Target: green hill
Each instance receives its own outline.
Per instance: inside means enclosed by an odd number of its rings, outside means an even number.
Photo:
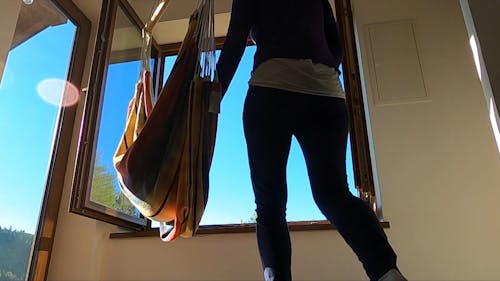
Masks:
[[[26,270],[29,260],[33,236],[32,234],[26,233],[24,231],[12,230],[12,228],[4,228],[0,226],[0,281],[21,280],[25,279]]]

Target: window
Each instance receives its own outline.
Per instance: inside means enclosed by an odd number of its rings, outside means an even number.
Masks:
[[[2,280],[43,280],[46,276],[53,240],[66,169],[67,160],[77,103],[79,102],[83,64],[74,63],[85,59],[90,31],[90,23],[72,2],[52,0],[54,1],[36,1],[31,5],[21,4],[16,29],[0,86],[0,102],[4,107],[0,114],[2,137],[0,141],[0,185],[4,199],[0,208],[2,215],[0,219],[0,275]]]
[[[97,43],[98,50],[94,58],[95,67],[93,71],[87,97],[88,108],[86,107],[79,148],[76,172],[74,182],[73,198],[71,204],[71,210],[77,213],[126,227],[138,229],[142,229],[148,225],[148,221],[137,211],[120,191],[112,161],[113,156],[122,134],[126,119],[126,111],[129,102],[133,95],[139,72],[142,40],[139,26],[142,25],[126,1],[111,1],[103,1],[103,11],[110,12],[101,14],[100,25],[100,33],[106,35],[98,37],[101,41]],[[110,37],[110,44],[105,44]]]
[[[111,159],[123,130],[127,105],[132,95],[139,68],[138,55],[130,55],[140,46],[129,43],[138,41],[132,38],[127,39],[128,44],[117,44],[118,37],[113,36],[113,31],[122,35],[120,39],[139,36],[137,27],[142,25],[131,6],[124,0],[103,1],[114,8],[106,11],[116,11],[116,22],[113,29],[108,19],[108,27],[102,26],[101,32],[109,31],[108,36],[113,39],[107,48],[111,58],[98,57],[101,63],[100,68],[95,67],[93,77],[99,77],[99,70],[107,74],[106,81],[94,81],[92,92],[97,93],[94,99],[90,100],[85,117],[88,121],[83,129],[75,184],[75,194],[80,194],[80,199],[75,204],[77,212],[123,226],[139,229],[148,229],[152,226],[122,199],[111,162]],[[210,173],[210,191],[208,203],[201,224],[205,229],[220,225],[242,226],[255,221],[253,197],[241,119],[242,109],[255,47],[250,45],[246,50],[238,71],[222,104],[222,113],[219,117],[217,143]],[[337,18],[344,33],[348,55],[352,56],[344,62],[345,88],[349,95],[348,101],[352,118],[351,137],[352,143],[347,151],[349,184],[354,195],[360,193],[365,199],[373,200],[374,194],[362,101],[353,39],[352,19],[348,12],[345,17]],[[289,157],[288,178],[289,187],[288,220],[307,227],[312,221],[323,221],[324,217],[313,202],[303,156],[295,140]],[[168,44],[154,47],[158,56],[154,56],[156,85],[161,85],[166,79],[173,65],[180,44]],[[349,0],[337,0],[336,9],[348,10]],[[127,46],[122,51],[120,57],[114,45]],[[126,34],[122,33],[125,26],[134,32]],[[113,14],[103,15],[102,21],[106,22],[105,18],[113,18]],[[221,47],[223,38],[218,38],[218,43]],[[123,24],[125,18],[129,19],[127,24]],[[116,77],[120,77],[119,84]]]

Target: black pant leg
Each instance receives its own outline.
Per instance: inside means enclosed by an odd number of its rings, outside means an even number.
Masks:
[[[383,230],[373,211],[359,198],[351,194],[348,188],[346,170],[346,151],[348,127],[348,119],[345,104],[343,99],[311,96],[309,101],[294,131],[305,157],[314,198],[319,208],[329,221],[336,226],[339,232],[358,256],[371,280],[377,280],[390,269],[396,267],[396,255],[391,247]]]
[[[286,107],[283,102],[271,88],[251,87],[246,97],[243,118],[245,135],[247,146],[251,176],[255,197],[257,217],[257,241],[263,267],[271,267],[275,274],[275,281],[291,281],[291,249],[289,233],[286,218],[287,187],[286,180],[286,166],[291,143],[291,133],[286,123]]]

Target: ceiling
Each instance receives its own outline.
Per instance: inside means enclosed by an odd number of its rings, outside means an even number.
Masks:
[[[165,13],[160,21],[166,21],[184,19],[188,18],[193,12],[196,8],[198,0],[170,0],[168,7]],[[150,15],[157,0],[127,0],[130,4],[144,22]],[[215,0],[215,14],[230,12],[232,0]]]
[[[12,41],[11,48],[12,49],[21,44],[30,38],[48,27],[63,24],[67,22],[66,16],[58,11],[50,1],[46,0],[36,0],[30,5],[22,4],[16,26],[16,30]]]
[[[67,19],[60,13],[54,12],[53,6],[50,0],[34,0],[33,5],[27,5],[23,4],[18,22],[16,33],[12,48],[20,44],[34,35],[48,27],[65,23]],[[184,35],[187,28],[188,19],[195,9],[199,0],[170,0],[169,5],[165,13],[155,27],[153,33],[155,38],[158,43],[163,44],[178,42],[182,41]],[[215,0],[216,26],[215,30],[216,36],[224,36],[229,22],[229,13],[231,8],[232,0]],[[91,21],[94,27],[98,25],[101,10],[102,0],[72,0]],[[143,22],[147,21],[154,7],[160,0],[126,0],[133,8]],[[122,28],[127,29],[135,28],[127,17],[122,14],[118,14],[116,21],[116,29]]]
[[[183,40],[188,24],[188,19],[195,10],[199,0],[170,0],[167,8],[160,20],[155,26],[153,30],[153,35],[156,41],[160,44],[175,43]],[[216,26],[216,36],[223,36],[227,30],[227,27],[232,0],[215,0]],[[143,22],[147,22],[158,0],[127,0]],[[118,13],[115,25],[115,30],[130,28],[132,25],[129,19],[122,13]],[[112,40],[119,40],[117,37]],[[130,30],[130,32],[135,33],[135,31]],[[124,37],[122,33],[121,38],[123,39]],[[134,35],[129,36],[133,37]]]
[[[55,7],[50,0],[34,0],[32,5],[22,4],[11,49],[21,44],[30,38],[48,27],[66,23],[67,19],[64,14],[59,12]],[[187,28],[187,20],[197,7],[198,0],[169,0],[167,9],[164,14],[156,25],[154,31],[154,36],[158,43],[163,44],[182,41],[184,32]],[[91,21],[93,26],[97,26],[99,20],[102,0],[72,0]],[[152,12],[159,0],[127,0],[143,22],[147,22]],[[137,29],[123,13],[117,13],[115,29],[123,29],[125,33],[127,29],[135,33],[132,29]],[[226,14],[230,12],[232,0],[215,0],[215,14]],[[227,16],[221,20],[222,25],[226,25]]]
[[[156,25],[153,31],[154,37],[159,44],[164,44],[178,42],[182,41],[187,28],[189,16],[193,13],[197,6],[198,0],[170,0],[167,8],[164,14]],[[231,8],[232,0],[215,0],[216,26],[216,35],[221,36],[225,35],[229,18],[229,13]],[[98,22],[99,18],[100,6],[103,0],[73,0],[93,23]],[[130,5],[139,16],[143,22],[147,21],[154,7],[158,2],[158,0],[127,0]],[[116,19],[115,30],[120,29],[122,34],[120,37],[123,39],[128,36],[122,35],[129,28],[129,32],[136,33],[136,28],[124,14],[119,12]],[[132,33],[130,37],[136,37]]]

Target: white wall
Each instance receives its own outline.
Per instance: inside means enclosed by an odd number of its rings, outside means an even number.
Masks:
[[[451,0],[420,0],[416,1],[386,0],[382,1],[356,0],[354,6],[364,64],[365,84],[371,124],[385,217],[393,224],[389,234],[400,255],[401,268],[414,280],[448,280],[452,279],[475,280],[500,279],[498,263],[500,256],[499,219],[500,210],[495,198],[500,195],[500,157],[496,148],[480,83],[475,69],[459,2]],[[370,70],[368,43],[364,29],[369,24],[412,19],[415,23],[417,43],[427,95],[427,101],[388,105],[375,105],[374,85]],[[396,82],[402,78],[396,72],[393,78]]]
[[[400,267],[410,280],[500,280],[500,240],[500,205],[497,201],[500,196],[500,158],[493,139],[481,86],[477,77],[458,0],[353,0],[354,12],[360,40],[368,111],[373,133],[372,138],[385,218],[390,221],[392,227],[386,231],[399,254]],[[254,234],[207,235],[191,239],[180,239],[168,244],[163,243],[157,238],[107,239],[109,232],[119,230],[114,227],[68,213],[71,175],[69,173],[60,212],[49,276],[49,280],[262,280]],[[375,100],[366,30],[367,25],[409,19],[414,21],[419,55],[427,98],[424,102],[397,103],[390,105],[377,105]],[[294,280],[366,280],[359,263],[335,231],[317,231],[313,232],[292,232]],[[395,73],[392,82],[404,80]],[[388,57],[387,64],[398,63]]]

